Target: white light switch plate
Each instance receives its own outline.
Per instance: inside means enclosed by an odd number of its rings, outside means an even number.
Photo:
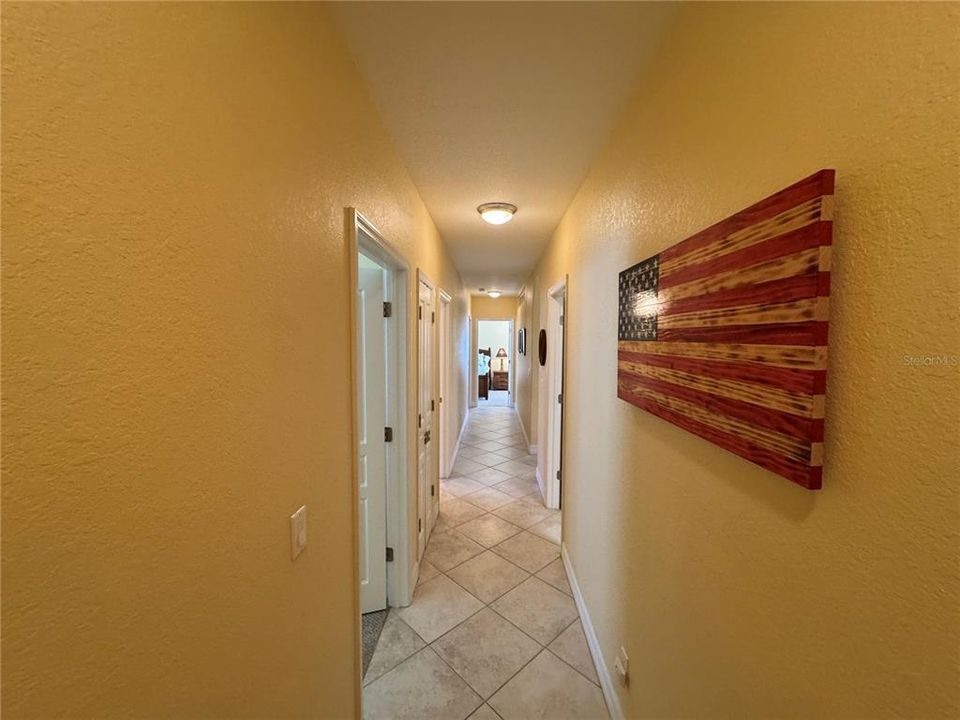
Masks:
[[[295,560],[304,549],[307,542],[307,511],[306,506],[301,506],[290,518],[291,548],[291,559]]]

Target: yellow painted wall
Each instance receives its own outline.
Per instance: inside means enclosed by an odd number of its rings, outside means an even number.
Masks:
[[[513,319],[515,315],[517,306],[517,297],[509,296],[502,296],[498,298],[492,298],[485,295],[471,295],[470,299],[471,309],[471,314],[474,320],[493,319]]]
[[[771,4],[686,5],[567,213],[533,276],[540,293],[569,271],[564,537],[609,668],[622,642],[630,653],[632,683],[619,697],[627,717],[935,718],[960,715],[958,532],[960,369],[957,365],[912,366],[907,357],[960,356],[959,204],[960,7],[946,4]],[[617,272],[824,166],[837,169],[824,490],[811,493],[615,398]]]
[[[534,310],[535,287],[525,287],[517,299],[516,321],[515,326],[517,330],[525,327],[527,335],[526,343],[527,351],[525,355],[517,354],[515,400],[517,412],[530,445],[535,445],[537,441],[536,427],[531,423],[535,415],[532,408],[536,400],[536,379],[539,366],[537,351],[537,337],[539,329]]]
[[[408,258],[454,295],[457,341],[465,348],[467,298],[429,215],[394,152],[323,7],[315,4],[2,4],[3,195],[2,498],[3,718],[264,718],[352,718],[357,709],[352,481],[348,257],[344,234],[344,206],[358,206]],[[295,563],[289,557],[288,515],[303,503],[309,507],[309,548]]]

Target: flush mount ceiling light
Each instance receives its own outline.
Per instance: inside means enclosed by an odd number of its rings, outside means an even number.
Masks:
[[[494,289],[490,289],[492,290],[487,291],[488,296],[492,298],[497,298],[501,296],[502,292],[498,290]]]
[[[500,225],[509,222],[513,217],[517,210],[516,206],[508,203],[500,202],[493,202],[480,205],[477,210],[485,222],[495,225]]]

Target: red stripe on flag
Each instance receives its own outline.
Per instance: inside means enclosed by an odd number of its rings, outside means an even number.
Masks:
[[[755,304],[773,304],[810,298],[818,293],[819,281],[816,272],[740,287],[677,300],[662,302],[657,312],[661,316]]]
[[[822,245],[823,223],[814,223],[710,260],[678,268],[672,272],[661,268],[659,279],[659,289],[665,289],[725,272],[741,269]]]
[[[822,170],[716,224],[667,249],[660,253],[661,260],[674,259],[684,254],[704,247],[734,232],[774,217],[787,210],[822,195],[832,195],[834,191],[835,170]]]
[[[675,412],[643,397],[631,393],[618,386],[618,397],[721,447],[784,477],[808,489],[821,489],[821,467],[811,467],[756,445],[737,436],[711,427],[684,415]]]
[[[690,388],[651,378],[632,374],[621,368],[619,375],[620,379],[625,379],[664,394],[684,400],[708,411],[749,423],[761,429],[770,430],[801,440],[809,440],[812,435],[818,434],[822,436],[822,430],[817,430],[815,426],[823,421],[784,412]],[[809,454],[809,446],[805,448]]]
[[[830,271],[818,273],[818,280],[816,293],[818,297],[829,297],[830,293]]]
[[[826,344],[827,330],[827,322],[808,321],[797,323],[738,325],[706,327],[658,329],[657,340],[667,342],[733,343],[783,345],[822,346]]]
[[[711,360],[706,360],[670,355],[618,351],[619,360],[642,363],[653,366],[673,369],[708,378],[714,377],[771,386],[791,392],[807,395],[816,394],[817,380],[825,375],[825,371],[817,371],[773,366],[761,363]]]

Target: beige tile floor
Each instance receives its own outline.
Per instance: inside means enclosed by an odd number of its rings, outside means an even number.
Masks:
[[[471,412],[451,479],[442,481],[440,519],[427,546],[411,606],[391,610],[364,681],[363,715],[366,720],[523,720],[606,719],[608,715],[559,552],[561,525],[559,512],[544,507],[535,478],[536,457],[528,454],[513,408],[485,404]]]

